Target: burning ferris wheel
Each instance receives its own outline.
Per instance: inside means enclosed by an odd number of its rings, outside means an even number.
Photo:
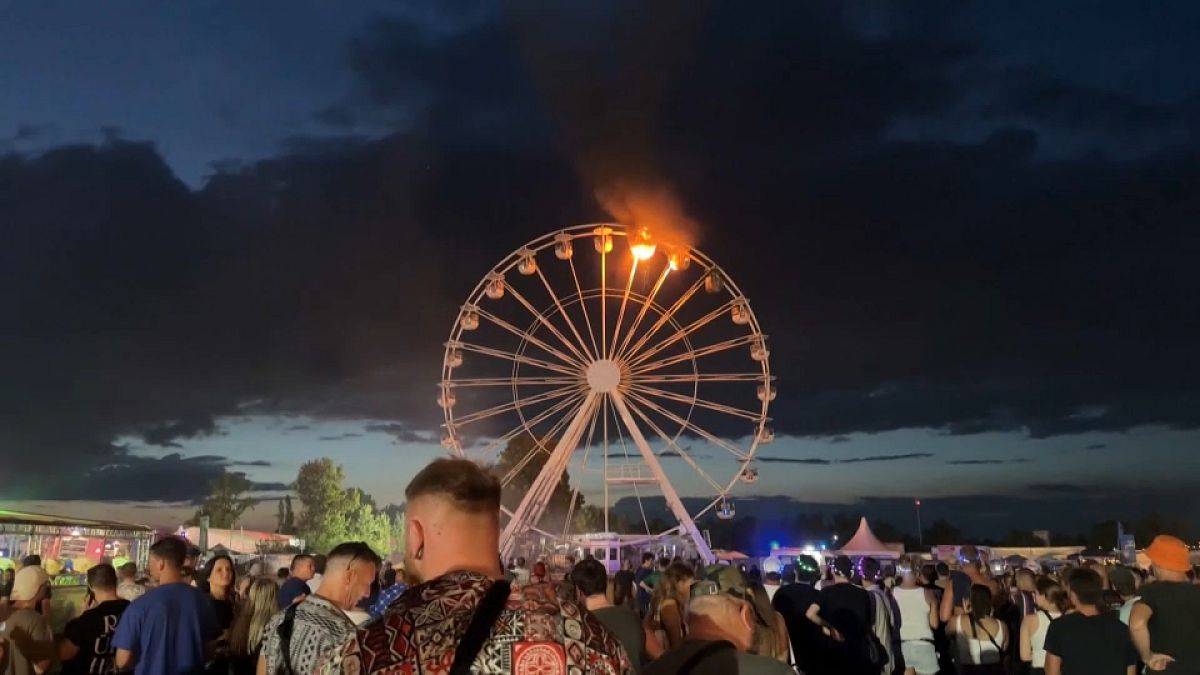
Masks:
[[[774,439],[767,410],[775,396],[767,343],[748,301],[728,275],[704,254],[685,244],[654,240],[648,230],[629,231],[618,224],[574,226],[530,241],[493,266],[467,298],[446,343],[439,402],[445,413],[443,444],[458,455],[497,466],[504,487],[519,490],[503,507],[501,554],[508,558],[520,538],[532,533],[564,541],[580,540],[583,530],[623,530],[630,544],[676,533],[692,538],[702,558],[713,556],[695,521],[709,513],[722,520],[734,517],[733,494],[740,484],[758,480],[753,461],[759,446]],[[570,502],[562,505],[563,477],[569,481]],[[530,482],[529,465],[543,467]]]

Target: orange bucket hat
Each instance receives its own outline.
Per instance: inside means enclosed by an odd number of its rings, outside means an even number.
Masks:
[[[1144,551],[1153,564],[1165,570],[1182,573],[1188,572],[1191,568],[1188,546],[1181,540],[1171,535],[1158,535]]]

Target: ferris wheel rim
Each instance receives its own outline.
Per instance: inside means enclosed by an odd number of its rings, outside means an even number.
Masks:
[[[467,297],[467,302],[459,311],[447,342],[447,350],[454,344],[463,344],[462,336],[464,332],[462,317],[467,307],[479,308],[486,305],[485,290],[489,281],[497,277],[506,278],[521,264],[522,259],[532,256],[536,259],[539,254],[555,246],[558,242],[584,240],[594,236],[598,228],[608,228],[605,234],[615,237],[629,237],[630,230],[622,225],[613,223],[591,223],[567,227],[540,236],[515,249],[489,270]],[[730,276],[708,256],[698,249],[685,243],[672,244],[673,250],[683,250],[692,262],[701,266],[707,274],[714,274],[718,276],[730,298],[717,310],[724,312],[732,302],[740,301],[748,316],[745,327],[749,332],[748,336],[762,342],[766,339],[753,309],[745,295]],[[749,449],[744,452],[744,457],[737,462],[738,469],[733,475],[702,508],[691,514],[691,518],[698,518],[712,510],[715,506],[728,498],[740,481],[743,473],[753,462],[759,450],[761,435],[771,419],[769,414],[770,396],[761,402],[749,443]],[[456,433],[462,423],[455,420],[453,405],[445,409],[445,422],[442,426],[449,432],[454,445],[450,449],[456,456],[471,458],[467,448]],[[768,387],[769,393],[776,377],[771,373],[769,356],[756,360],[758,372],[733,374],[737,377],[745,377],[747,381],[756,380]],[[686,419],[690,421],[702,376],[695,364],[696,357],[693,353],[689,358],[693,365],[693,401]],[[455,368],[444,361],[440,387],[445,391],[456,386],[453,376]],[[578,341],[577,347],[586,355],[591,355],[586,342],[572,326],[570,327]],[[567,382],[574,376],[564,373],[544,376],[547,381],[554,377],[561,377],[554,382]],[[547,287],[557,307],[570,324],[570,317],[563,311],[560,299]],[[522,338],[521,347],[516,353],[521,355],[528,344],[527,338],[532,331],[526,329]],[[569,417],[571,409],[580,404],[573,393],[568,400],[575,401],[567,406],[565,417]],[[551,537],[559,538],[558,534],[543,530],[530,523],[529,528]],[[684,423],[673,436],[675,443],[686,432],[688,427]],[[634,333],[627,331],[622,349],[627,346]],[[637,397],[647,395],[646,390],[629,394],[638,403]],[[517,412],[523,429],[527,427],[527,422],[522,412]],[[521,360],[512,360],[514,372],[520,370]],[[638,373],[653,380],[653,369]],[[549,286],[538,265],[537,274],[543,283]],[[673,374],[666,375],[657,376],[664,381],[677,382],[669,379]],[[646,533],[650,536],[659,536],[677,529],[676,526],[656,535]],[[583,316],[590,320],[586,306],[582,306]],[[615,287],[611,292],[612,297],[622,294]],[[514,400],[517,386],[517,378],[513,377]],[[551,312],[551,305],[542,310],[543,315]],[[699,279],[693,286],[699,285],[706,275],[701,274]],[[595,337],[593,331],[589,330],[589,336],[594,343]],[[584,295],[580,289],[580,304],[584,303]],[[610,298],[610,292],[603,292],[603,298]],[[671,317],[671,322],[678,331],[678,324]],[[575,273],[574,260],[571,259],[572,273]],[[603,252],[600,260],[605,260],[608,254]],[[588,289],[588,293],[595,293],[598,289]],[[540,366],[526,362],[527,366],[536,367]],[[522,407],[517,403],[516,410],[521,411]],[[660,311],[662,307],[655,305],[655,310]],[[577,288],[579,283],[576,275],[575,281]],[[506,290],[511,290],[511,285],[506,285]],[[580,356],[572,352],[571,356]],[[621,327],[618,322],[617,331]],[[612,508],[606,504],[604,508]],[[626,299],[629,293],[626,289]],[[682,339],[687,340],[686,334]]]

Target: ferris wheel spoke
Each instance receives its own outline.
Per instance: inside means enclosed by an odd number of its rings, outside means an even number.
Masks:
[[[639,403],[715,445],[727,451],[740,461],[748,460],[748,455],[737,447],[705,430],[688,420],[661,406],[640,394],[631,391],[627,394],[629,398]]]
[[[580,485],[586,472],[587,463],[596,426],[596,422],[601,406],[597,405],[593,410],[579,467],[579,481],[572,488],[571,499],[566,518],[564,522],[562,535],[564,539],[568,535],[580,493]]]
[[[519,386],[547,386],[581,384],[584,380],[580,377],[518,377],[476,378],[453,380],[447,384],[452,388],[463,388],[518,385]]]
[[[702,408],[756,422],[761,421],[762,413],[743,409],[696,397],[638,384],[632,384],[631,389],[643,395],[652,396]]]
[[[457,427],[463,426],[504,413],[515,411],[520,407],[531,406],[578,393],[582,391],[583,387],[563,387],[519,400],[510,401],[474,412],[455,418],[454,422]]]
[[[634,378],[635,384],[691,384],[695,382],[723,383],[746,382],[762,382],[763,378],[762,372],[755,373],[739,373],[661,374]]]
[[[507,438],[501,441],[505,444],[523,433],[527,433],[534,439],[534,444],[531,448],[502,479],[502,485],[507,486],[518,473],[540,452],[548,455],[550,451],[546,447],[545,439],[554,439],[572,418],[583,401],[583,395],[568,399],[545,411],[536,418],[532,418],[524,424],[518,426],[507,434]],[[543,434],[534,434],[533,429],[544,420],[563,411],[568,411]],[[486,450],[498,447],[498,443],[491,443]]]
[[[509,442],[524,432],[528,431],[532,434],[537,425],[554,415],[581,401],[583,397],[582,393],[560,401],[533,417],[532,417],[484,445],[476,454],[480,456],[485,456],[500,446]],[[546,437],[553,436],[554,428],[547,432]]]
[[[590,318],[584,298],[583,293],[576,269],[574,265],[574,258],[572,255],[568,260],[578,299],[578,305],[584,318],[586,328],[592,347],[592,354],[600,354],[599,347],[596,342],[595,331],[591,324]]]
[[[639,380],[641,375],[674,365],[678,363],[700,358],[752,343],[757,339],[753,334],[727,340],[691,350],[656,361],[644,362],[633,368],[632,373],[635,380]]]
[[[580,362],[585,363],[591,360],[574,344],[552,323],[527,300],[524,296],[511,286],[509,286],[508,290],[514,298],[541,324],[550,332],[558,338],[566,348],[574,354]]]
[[[528,356],[472,343],[461,342],[457,344],[461,350],[494,357],[512,362],[516,362],[569,376],[579,376],[579,369],[573,370],[565,366]]]
[[[649,295],[644,297],[641,307],[633,322],[627,332],[619,347],[614,350],[616,360],[620,360],[625,357],[627,348],[638,327],[639,327],[647,312],[665,281],[671,269],[671,265],[665,265]]]
[[[732,308],[736,300],[732,299],[683,328],[677,331],[664,340],[640,353],[632,356],[629,360],[630,367],[634,367],[689,336],[724,314]]]
[[[577,340],[579,348],[587,357],[586,362],[590,362],[595,358],[589,350],[585,341],[557,295],[542,272],[541,267],[536,267],[536,273],[548,293],[552,299],[559,313],[567,324]]]
[[[634,280],[635,281],[639,260],[634,257],[631,267],[626,287],[623,294],[616,322],[614,328],[612,341],[609,350],[606,355],[606,359],[614,359],[617,349],[621,326]]]
[[[651,326],[646,333],[639,338],[637,342],[625,352],[626,356],[638,353],[653,337],[664,326],[669,322],[674,315],[704,284],[704,275],[695,282],[665,311],[659,317]]]
[[[682,458],[717,492],[722,492],[724,488],[699,466],[691,456],[673,440],[647,415],[634,404],[626,399],[625,405],[636,415],[666,444]]]
[[[486,319],[501,328],[524,340],[533,344],[567,364],[575,365],[580,368],[584,368],[584,362],[573,356],[568,355],[550,345],[528,332],[517,327],[483,308],[478,308],[479,316]]]
[[[625,460],[624,466],[628,466],[632,460],[625,439],[620,421],[607,396],[604,403],[606,408],[605,427],[606,448],[607,446],[607,432],[609,415],[610,415],[619,438]],[[643,523],[647,535],[651,534],[648,521],[638,484],[635,480],[632,485]]]

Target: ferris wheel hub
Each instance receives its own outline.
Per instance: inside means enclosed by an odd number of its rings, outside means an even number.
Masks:
[[[599,359],[590,364],[587,370],[587,381],[591,390],[596,393],[611,393],[616,391],[621,381],[621,369],[617,362],[609,359]]]

